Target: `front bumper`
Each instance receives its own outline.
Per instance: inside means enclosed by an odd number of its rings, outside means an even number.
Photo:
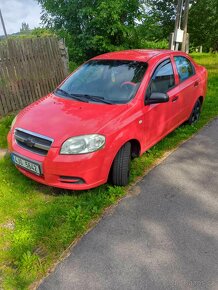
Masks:
[[[14,139],[10,131],[8,138],[9,150],[14,153],[41,164],[43,175],[38,176],[22,168],[17,166],[18,170],[28,177],[40,183],[50,186],[73,190],[83,190],[96,187],[107,182],[108,176],[112,162],[110,154],[106,154],[106,147],[100,150],[89,154],[73,155],[60,155],[59,152],[60,149],[51,147],[47,155],[48,156],[42,156],[25,149],[19,146]]]

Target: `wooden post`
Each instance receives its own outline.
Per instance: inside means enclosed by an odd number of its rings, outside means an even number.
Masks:
[[[169,40],[169,48],[170,50],[174,50],[174,33],[170,33]]]
[[[69,59],[67,47],[66,48],[64,39],[62,39],[58,41],[58,43],[60,51],[61,57],[64,67],[65,74],[68,75],[69,73]]]
[[[188,32],[186,35],[186,51],[184,51],[188,54],[189,53],[190,43],[189,39],[190,37]]]

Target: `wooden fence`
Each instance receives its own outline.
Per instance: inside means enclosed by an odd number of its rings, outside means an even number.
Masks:
[[[10,39],[9,40],[0,42],[0,117],[4,116],[10,112],[16,111],[22,108],[50,92],[66,77],[67,73],[66,61],[67,57],[67,53],[64,45],[59,42],[56,37],[51,37],[47,38]]]

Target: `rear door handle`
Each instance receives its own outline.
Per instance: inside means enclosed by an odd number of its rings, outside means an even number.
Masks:
[[[199,83],[197,80],[194,84],[194,87],[198,87]]]
[[[178,100],[179,96],[175,96],[172,98],[172,102],[176,102]]]

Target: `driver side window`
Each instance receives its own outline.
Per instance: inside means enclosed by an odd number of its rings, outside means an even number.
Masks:
[[[175,86],[175,79],[172,64],[170,59],[167,59],[158,65],[152,77],[149,85],[147,91],[146,98],[148,98],[150,97],[152,93],[156,92],[161,93],[165,93]]]

